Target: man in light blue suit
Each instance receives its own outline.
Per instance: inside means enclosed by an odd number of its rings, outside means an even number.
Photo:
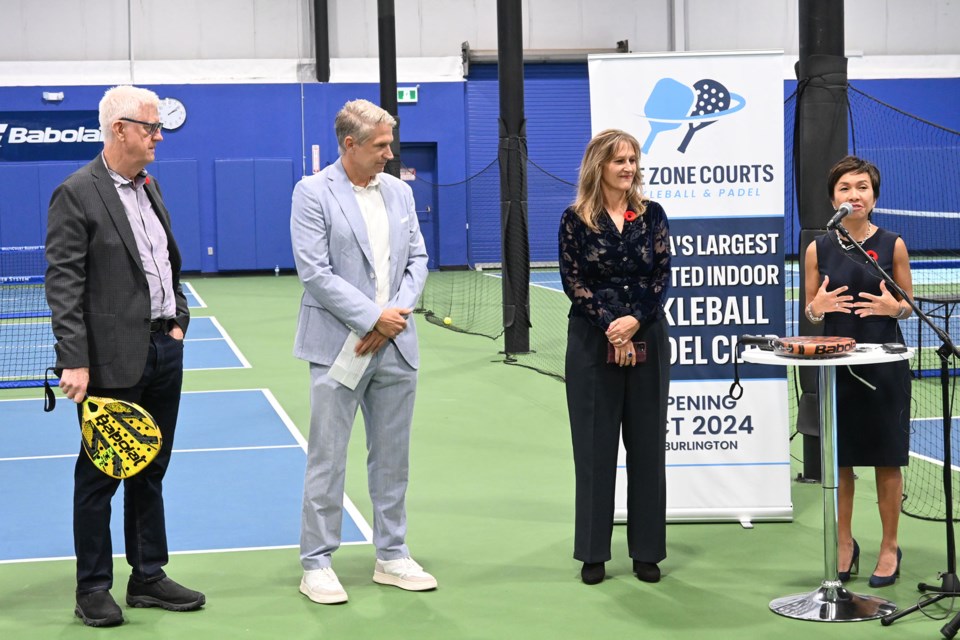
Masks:
[[[426,282],[428,260],[409,185],[382,171],[392,156],[390,146],[396,121],[389,113],[364,99],[346,103],[334,120],[341,159],[316,175],[305,177],[295,187],[292,204],[291,233],[297,269],[304,288],[293,355],[311,363],[311,418],[301,526],[301,561],[304,572],[299,590],[313,601],[325,604],[346,602],[348,597],[331,566],[332,553],[340,546],[347,445],[358,407],[362,410],[367,437],[369,490],[374,512],[373,537],[377,556],[373,581],[413,591],[435,590],[438,581],[411,558],[406,543],[405,495],[408,481],[409,444],[419,361],[417,337],[411,314]]]

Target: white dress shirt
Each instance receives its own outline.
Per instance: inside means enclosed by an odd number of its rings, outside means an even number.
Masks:
[[[376,294],[375,301],[381,308],[385,308],[390,301],[389,282],[390,250],[389,237],[389,222],[380,188],[379,176],[374,176],[366,187],[353,186],[356,199],[366,226],[368,237],[374,260],[374,276],[376,280]]]

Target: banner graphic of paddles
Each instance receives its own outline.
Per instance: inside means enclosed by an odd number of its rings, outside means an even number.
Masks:
[[[97,468],[109,476],[120,479],[131,477],[147,466],[157,455],[162,445],[161,433],[149,413],[137,404],[106,398],[90,396],[83,401],[81,434],[83,447],[90,459]]]
[[[740,95],[730,93],[723,84],[716,80],[706,79],[699,80],[690,87],[672,78],[662,78],[655,85],[644,106],[644,117],[649,120],[651,129],[642,147],[642,153],[647,154],[657,135],[663,132],[676,129],[686,124],[688,128],[686,134],[678,148],[679,152],[684,154],[694,134],[698,131],[724,117],[737,112],[745,106],[745,99]]]

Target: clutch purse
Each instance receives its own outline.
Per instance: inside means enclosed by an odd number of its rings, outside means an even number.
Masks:
[[[635,351],[635,359],[637,363],[645,363],[647,354],[646,343],[645,341],[634,341],[633,343]],[[616,347],[611,343],[607,342],[607,357],[606,362],[609,364],[615,364]]]

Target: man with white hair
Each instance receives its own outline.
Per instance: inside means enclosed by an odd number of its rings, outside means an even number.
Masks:
[[[132,569],[125,600],[132,607],[159,607],[174,611],[196,610],[205,604],[205,595],[182,586],[167,577],[163,569],[168,560],[162,481],[171,457],[182,383],[183,339],[190,316],[180,283],[181,257],[171,231],[171,222],[156,180],[145,171],[163,137],[158,116],[158,97],[153,91],[121,85],[107,91],[99,104],[99,120],[104,143],[103,153],[71,175],[54,191],[49,207],[46,246],[46,296],[51,311],[60,389],[79,406],[88,395],[110,397],[139,404],[153,417],[162,434],[162,447],[155,460],[138,474],[124,480],[124,529],[126,558]],[[114,581],[110,524],[111,500],[121,481],[99,471],[83,452],[79,454],[74,469],[74,540],[77,563],[76,615],[88,626],[113,626],[123,623],[123,614],[110,593]]]
[[[347,445],[358,407],[362,410],[367,438],[368,487],[373,507],[373,541],[377,550],[373,581],[411,591],[435,590],[438,581],[411,558],[406,543],[405,497],[408,480],[409,445],[419,360],[417,338],[411,313],[423,289],[427,273],[427,256],[410,187],[395,177],[382,173],[391,153],[395,120],[388,112],[364,99],[346,103],[334,120],[341,158],[318,174],[302,179],[295,188],[292,205],[291,232],[298,273],[304,288],[294,354],[310,363],[312,407],[301,526],[301,561],[304,572],[299,591],[315,602],[325,604],[347,602],[347,595],[332,568],[332,555],[340,546]]]

